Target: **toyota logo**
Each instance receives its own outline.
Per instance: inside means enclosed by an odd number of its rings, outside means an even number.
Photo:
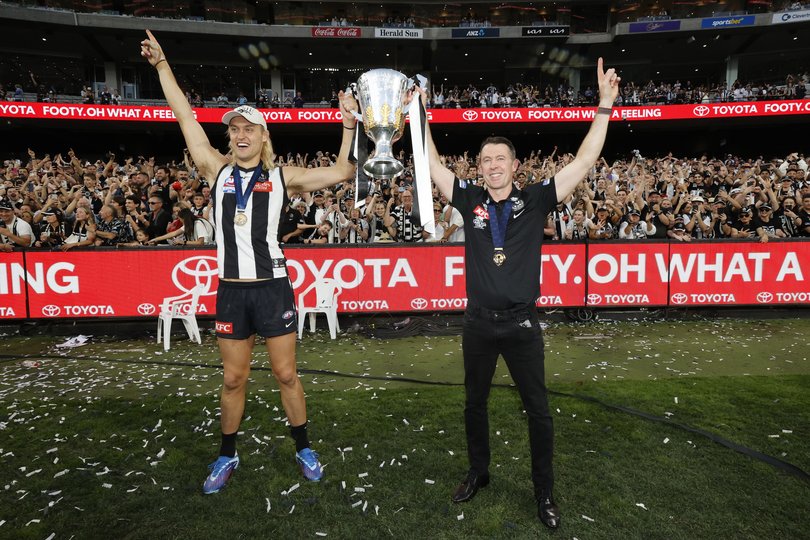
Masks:
[[[699,117],[703,117],[709,114],[710,110],[708,106],[702,105],[695,107],[693,110],[694,115]]]
[[[61,312],[61,307],[54,305],[47,305],[42,308],[42,312],[44,316],[51,317],[55,317],[59,316]]]
[[[151,315],[155,313],[156,309],[154,305],[150,303],[141,303],[137,308],[138,313],[146,316]]]
[[[673,304],[683,304],[687,301],[688,297],[685,293],[676,293],[672,295],[671,299]]]
[[[412,309],[419,310],[423,310],[427,308],[428,303],[426,299],[422,298],[413,298],[410,303]]]
[[[759,303],[770,303],[773,299],[773,294],[769,292],[761,292],[757,294],[756,298]]]
[[[598,294],[592,293],[587,295],[587,303],[590,304],[596,305],[601,304],[602,300],[602,296]]]
[[[467,121],[474,121],[478,119],[478,112],[477,112],[473,110],[467,110],[462,113],[463,120],[464,119]]]
[[[172,281],[178,290],[188,293],[197,285],[202,285],[202,296],[214,295],[216,291],[213,287],[213,277],[217,275],[217,269],[216,258],[211,256],[193,256],[185,259],[177,263],[172,271]],[[193,284],[187,286],[180,280],[181,274],[189,277],[193,279]]]

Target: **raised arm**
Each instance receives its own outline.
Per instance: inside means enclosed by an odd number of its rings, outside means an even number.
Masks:
[[[429,121],[425,118],[425,129],[427,141],[427,149],[430,173],[432,180],[442,194],[450,201],[452,200],[453,188],[453,182],[456,175],[443,165],[442,161],[434,142],[430,128]],[[427,101],[427,96],[425,92],[422,88],[418,87],[416,89],[422,100],[424,105]]]
[[[150,30],[145,30],[148,38],[141,42],[141,54],[157,70],[161,86],[168,103],[178,121],[190,153],[194,161],[198,166],[202,174],[211,179],[228,160],[212,147],[203,129],[195,117],[192,109],[176,80],[160,45]]]
[[[359,128],[352,112],[358,109],[357,103],[352,96],[341,91],[339,94],[340,106],[342,113],[342,136],[340,150],[335,164],[331,166],[308,168],[297,166],[284,166],[284,174],[289,194],[299,191],[309,192],[337,184],[353,177],[355,173],[355,166],[349,162],[349,158],[355,130]]]
[[[574,189],[599,157],[605,140],[610,119],[609,111],[605,113],[597,112],[588,133],[584,139],[573,161],[567,165],[555,175],[555,182],[558,201],[563,201]],[[598,111],[606,109],[611,109],[619,91],[620,78],[613,68],[603,71],[603,58],[599,57],[597,64],[597,74],[600,98]]]

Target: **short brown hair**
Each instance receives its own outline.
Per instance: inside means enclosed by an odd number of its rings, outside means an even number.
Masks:
[[[500,144],[506,145],[509,149],[511,154],[511,158],[514,159],[516,158],[516,150],[512,142],[508,139],[504,137],[500,136],[488,136],[481,144],[479,151],[479,155],[485,146],[491,144],[495,145]]]

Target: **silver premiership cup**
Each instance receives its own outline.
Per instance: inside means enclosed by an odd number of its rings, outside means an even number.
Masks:
[[[382,179],[391,179],[401,174],[405,167],[393,156],[392,145],[403,135],[405,120],[405,101],[408,88],[408,77],[397,71],[389,69],[373,69],[360,76],[357,83],[356,89],[365,132],[375,145],[375,151],[363,166],[364,171],[371,177]]]

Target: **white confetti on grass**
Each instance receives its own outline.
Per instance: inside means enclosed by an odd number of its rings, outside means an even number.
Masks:
[[[664,439],[663,442],[665,444],[666,444],[671,440],[668,437]]]
[[[315,532],[315,535],[320,537],[324,537],[327,536],[327,533],[323,532]]]
[[[635,505],[645,510],[648,510],[644,503],[636,503]]]
[[[287,490],[286,491],[282,491],[281,494],[282,496],[286,496],[288,495],[300,487],[300,483],[296,483]]]
[[[425,482],[426,484],[430,484],[431,485],[435,484],[435,481],[430,479],[427,479],[426,477]]]
[[[269,513],[271,509],[271,502],[269,498],[266,498],[266,513]]]
[[[53,532],[44,540],[53,540],[55,538],[56,534],[57,533]]]
[[[456,516],[457,520],[459,521],[464,520],[464,514],[462,511],[462,513]]]
[[[590,522],[594,522],[596,521],[592,518],[583,514],[584,515],[581,515],[582,518]]]

